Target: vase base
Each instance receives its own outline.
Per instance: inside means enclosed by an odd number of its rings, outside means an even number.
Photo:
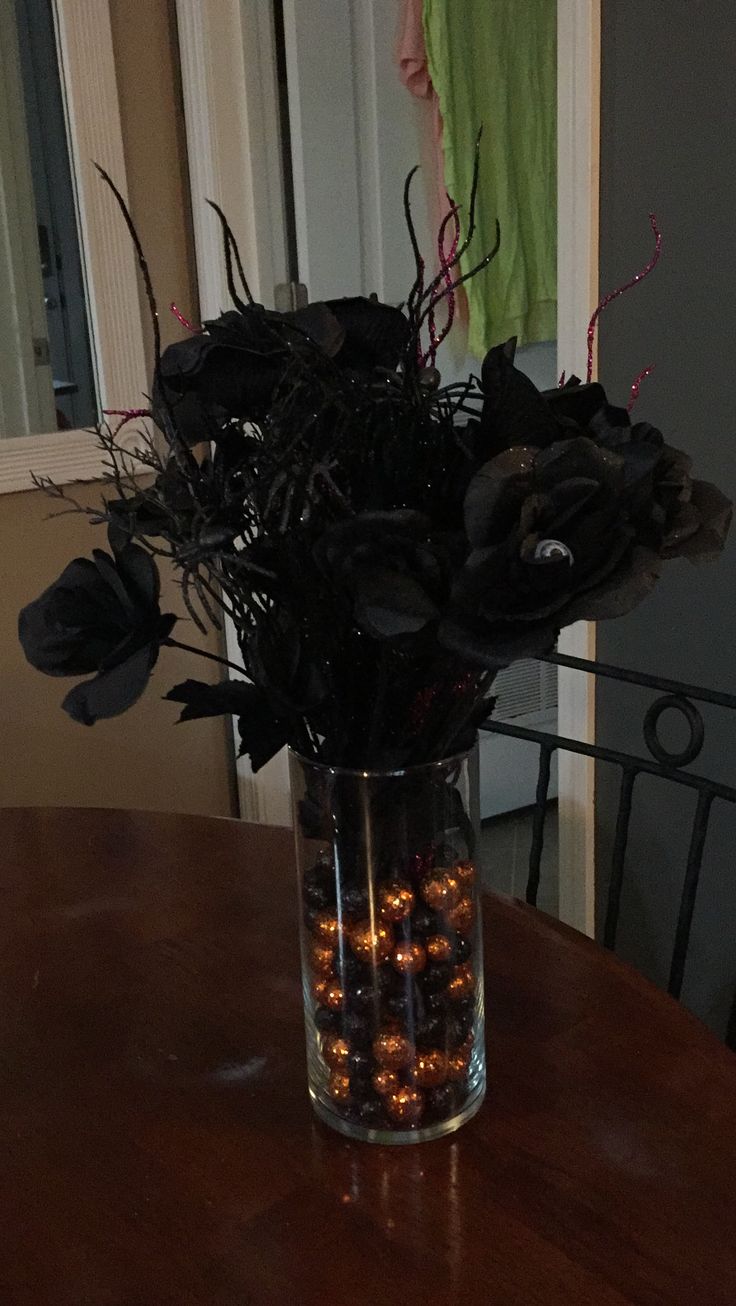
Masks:
[[[483,1102],[485,1094],[485,1079],[481,1078],[480,1082],[469,1094],[462,1108],[450,1117],[425,1126],[404,1130],[367,1127],[338,1115],[334,1109],[314,1092],[310,1090],[313,1107],[318,1118],[334,1130],[354,1140],[384,1145],[405,1145],[433,1141],[454,1132],[477,1114]]]

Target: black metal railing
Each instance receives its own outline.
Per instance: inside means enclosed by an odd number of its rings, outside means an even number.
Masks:
[[[619,767],[621,778],[602,940],[606,947],[614,950],[618,928],[635,785],[639,775],[655,776],[698,792],[691,830],[685,873],[681,891],[669,973],[668,992],[680,999],[705,848],[712,810],[716,800],[736,804],[736,788],[685,769],[699,758],[705,739],[705,725],[697,703],[706,703],[736,711],[736,696],[627,669],[555,653],[541,660],[574,670],[656,691],[658,695],[647,708],[643,721],[644,738],[650,757],[627,753],[598,743],[590,743],[489,718],[482,727],[484,731],[531,742],[539,748],[538,780],[533,815],[526,900],[536,906],[544,841],[552,757],[555,752],[566,751]],[[664,746],[657,729],[664,712],[678,712],[688,727],[687,744],[676,752]],[[736,1049],[736,1000],[732,1009],[727,1036],[728,1044]]]

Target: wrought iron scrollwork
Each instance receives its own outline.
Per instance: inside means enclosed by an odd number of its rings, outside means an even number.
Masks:
[[[615,947],[635,786],[639,774],[655,775],[698,792],[680,901],[667,990],[675,997],[680,998],[703,857],[714,800],[736,803],[736,789],[687,769],[701,754],[705,740],[705,725],[697,703],[705,703],[736,710],[736,696],[593,661],[553,654],[543,660],[564,667],[658,691],[658,697],[648,706],[643,723],[644,740],[651,757],[640,756],[542,731],[489,719],[483,725],[482,730],[529,741],[539,747],[539,771],[532,829],[526,899],[535,906],[539,885],[552,755],[557,751],[566,751],[616,765],[622,773],[603,934],[604,945],[611,949]],[[679,751],[668,748],[660,739],[658,727],[663,714],[677,711],[689,726],[688,742]],[[736,1049],[736,1000],[726,1039]]]

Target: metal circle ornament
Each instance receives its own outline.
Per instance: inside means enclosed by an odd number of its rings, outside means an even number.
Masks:
[[[679,768],[689,765],[700,755],[704,742],[704,723],[699,710],[685,696],[678,694],[671,694],[660,697],[649,708],[645,716],[643,726],[644,737],[647,747],[656,760],[665,766]],[[658,736],[658,725],[663,713],[673,710],[684,716],[689,728],[690,735],[689,740],[685,747],[679,751],[673,751],[665,747]]]
[[[572,552],[566,544],[556,539],[543,539],[538,542],[534,550],[533,561],[539,563],[565,561],[572,567],[574,560]]]

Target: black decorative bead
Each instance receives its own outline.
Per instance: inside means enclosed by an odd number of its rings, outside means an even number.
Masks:
[[[345,990],[346,996],[346,1002],[349,1009],[360,1016],[368,1015],[377,1004],[377,996],[376,989],[372,981],[368,980],[352,987],[348,986]]]
[[[343,1035],[351,1044],[355,1050],[366,1050],[370,1047],[373,1037],[375,1022],[369,1017],[349,1010],[342,1018],[341,1027]]]
[[[314,1019],[317,1029],[324,1033],[336,1033],[340,1031],[341,1025],[341,1018],[340,1013],[333,1011],[326,1007],[318,1007],[315,1013]]]
[[[370,1099],[360,1104],[357,1113],[357,1117],[360,1123],[365,1126],[371,1128],[380,1128],[386,1125],[386,1120],[382,1104],[379,1099]]]
[[[394,1018],[404,1023],[409,1019],[414,1007],[413,995],[411,990],[402,989],[404,990],[389,993],[385,1002],[387,1012]]]
[[[456,963],[465,963],[470,958],[472,951],[472,946],[470,940],[466,937],[458,935],[455,939],[453,951]]]
[[[356,887],[351,887],[344,890],[340,896],[340,902],[343,914],[349,918],[362,919],[368,914],[369,907],[368,896],[364,891]]]
[[[438,1087],[427,1090],[425,1098],[425,1106],[426,1116],[431,1119],[445,1119],[452,1115],[457,1108],[459,1097],[456,1084],[447,1083]]]
[[[426,1009],[429,1014],[446,1013],[448,1002],[446,995],[443,991],[432,991],[425,994],[424,999]]]
[[[426,1019],[416,1026],[415,1035],[415,1041],[418,1048],[442,1047],[445,1042],[445,1019],[441,1014],[429,1015]]]
[[[360,1050],[355,1050],[350,1053],[347,1063],[347,1073],[360,1084],[369,1083],[375,1068],[375,1064],[372,1057],[368,1052]]]
[[[411,916],[411,929],[413,934],[420,938],[441,932],[442,922],[438,914],[427,906],[420,904]]]
[[[303,897],[307,906],[316,910],[323,910],[335,904],[336,894],[334,876],[330,868],[323,863],[317,863],[305,873],[303,883]]]
[[[421,986],[426,994],[435,993],[445,989],[453,973],[453,968],[449,963],[437,962],[428,966],[419,978]]]
[[[335,969],[345,987],[351,985],[356,986],[370,982],[370,970],[349,950],[343,948],[337,953]]]

